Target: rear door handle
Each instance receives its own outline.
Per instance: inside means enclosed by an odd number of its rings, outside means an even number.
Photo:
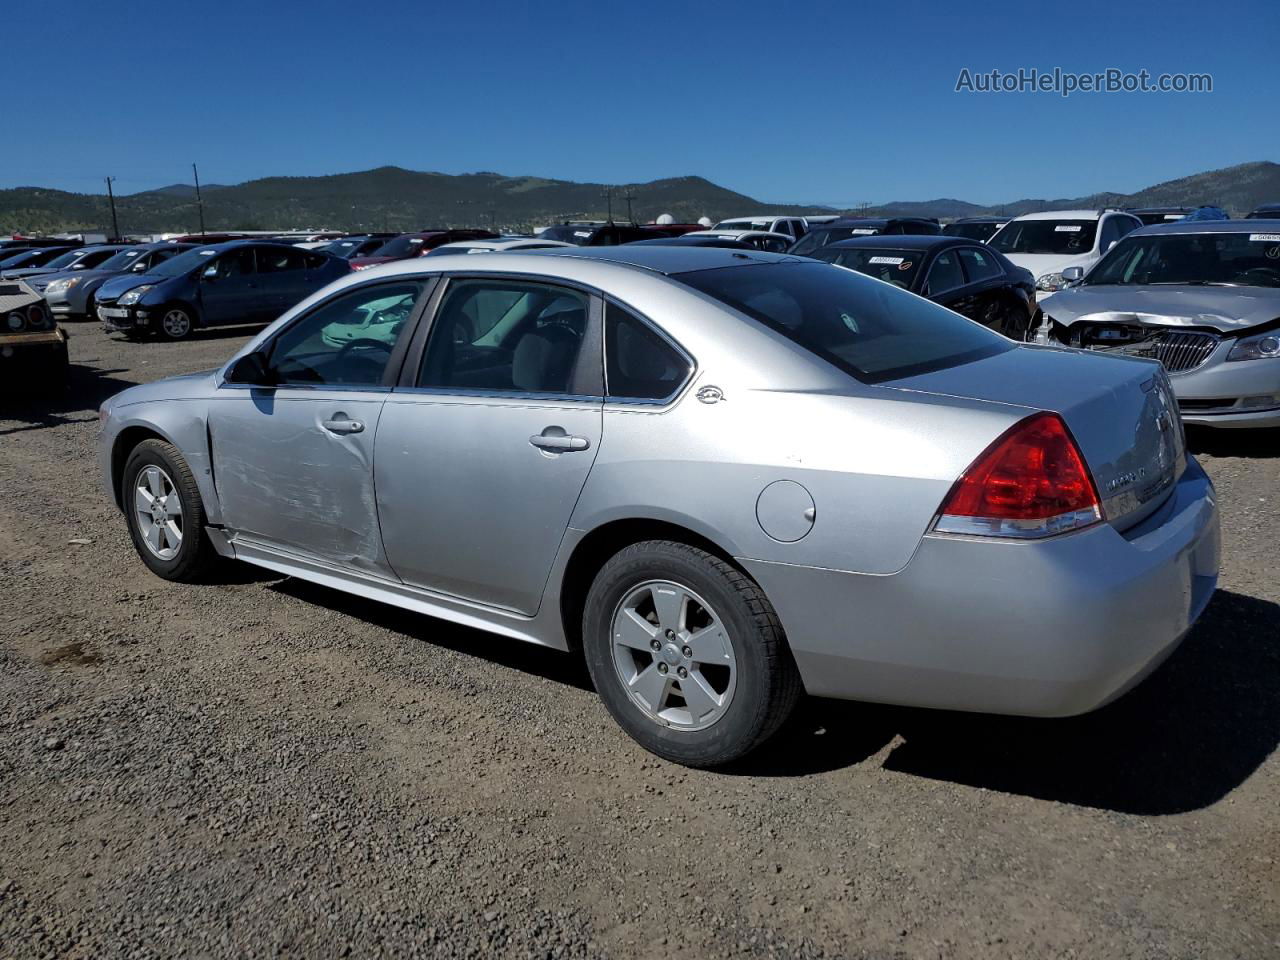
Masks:
[[[591,446],[589,440],[584,437],[564,435],[553,435],[541,434],[529,437],[529,443],[540,449],[549,451],[562,452],[585,451]]]
[[[364,425],[362,421],[349,419],[344,417],[322,421],[322,426],[329,432],[340,435],[346,435],[359,433],[364,430]]]

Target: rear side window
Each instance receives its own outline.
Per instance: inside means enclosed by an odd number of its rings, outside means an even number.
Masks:
[[[982,251],[976,248],[960,248],[959,255],[969,282],[975,282],[1003,275],[1003,270],[995,261],[994,254]]]
[[[304,256],[302,252],[294,247],[263,247],[258,249],[258,272],[263,273],[273,273],[291,271],[298,271],[304,269]]]
[[[607,303],[605,318],[606,383],[608,396],[616,398],[662,401],[673,395],[688,376],[690,364],[675,348],[635,315],[613,303]]]
[[[675,278],[752,318],[864,382],[875,383],[966,363],[1012,349],[1012,344],[995,333],[944,308],[889,285],[877,283],[850,270],[819,263],[781,262],[722,268],[680,274]]]

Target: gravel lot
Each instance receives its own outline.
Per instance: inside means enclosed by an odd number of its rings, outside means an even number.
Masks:
[[[1220,592],[1182,649],[1139,689],[1104,711],[1071,721],[1027,721],[823,702],[807,702],[774,747],[732,772],[692,772],[649,757],[612,725],[576,660],[245,568],[233,583],[192,588],[154,579],[134,556],[121,518],[101,495],[93,456],[98,402],[126,385],[216,365],[243,341],[239,329],[180,344],[126,344],[87,324],[71,325],[72,389],[50,405],[0,398],[0,957],[344,956],[683,957],[1277,957],[1280,944],[1280,436],[1192,436],[1221,496],[1226,554]]]

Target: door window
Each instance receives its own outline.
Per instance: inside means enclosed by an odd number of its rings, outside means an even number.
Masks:
[[[689,376],[690,364],[675,348],[635,315],[613,303],[606,305],[605,322],[607,392],[610,397],[662,401],[672,396]]]
[[[958,252],[966,275],[969,282],[976,282],[1004,275],[1003,269],[997,265],[993,254],[984,252],[976,248],[961,248]]]
[[[417,380],[418,387],[525,393],[574,394],[586,392],[575,388],[575,373],[587,327],[589,299],[585,293],[566,288],[514,281],[476,279],[452,281],[437,311]]]
[[[278,247],[264,247],[258,248],[257,258],[258,262],[258,271],[265,274],[302,271],[305,267],[305,258],[303,252],[295,248],[282,246]]]
[[[404,331],[422,289],[422,281],[405,281],[362,287],[345,293],[323,304],[290,326],[276,338],[270,349],[269,365],[277,383],[297,385],[381,386],[394,349]]]
[[[205,268],[203,276],[222,280],[240,276],[253,274],[255,270],[254,250],[250,248],[240,248],[223,254]]]
[[[964,285],[965,279],[955,250],[950,250],[939,254],[935,259],[929,271],[924,290],[924,296],[935,296]]]

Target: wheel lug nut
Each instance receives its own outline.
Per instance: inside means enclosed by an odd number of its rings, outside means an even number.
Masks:
[[[655,651],[660,650],[662,646],[661,642],[655,638],[656,639],[651,640],[650,647]]]
[[[684,646],[682,649],[682,655],[686,658],[692,659],[693,654],[692,649],[688,646]]]
[[[687,678],[688,674],[687,670],[684,666],[680,666],[677,671],[678,675],[681,679]]]
[[[672,640],[675,638],[675,634],[673,630],[668,629],[665,631],[665,635],[668,640]]]
[[[659,662],[657,669],[660,674],[667,674],[669,669],[666,663]]]

